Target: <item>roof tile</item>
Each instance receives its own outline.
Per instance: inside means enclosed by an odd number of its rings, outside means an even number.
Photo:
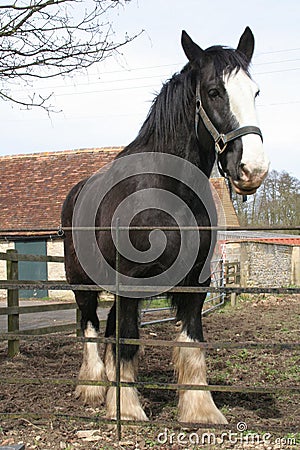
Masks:
[[[38,228],[55,229],[59,227],[62,204],[69,190],[80,180],[90,176],[113,159],[123,147],[108,147],[51,152],[4,156],[0,158],[0,190],[1,194],[0,201],[1,218],[0,229]],[[231,202],[226,185],[223,179],[213,179],[212,182],[222,202],[225,212],[227,225],[238,226],[238,220]]]

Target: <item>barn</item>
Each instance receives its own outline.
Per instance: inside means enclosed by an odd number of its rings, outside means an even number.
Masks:
[[[1,232],[0,241],[0,251],[4,252],[8,249],[16,249],[19,253],[58,256],[63,256],[63,245],[62,240],[55,231],[49,234],[49,230],[58,230],[60,225],[60,217],[62,204],[71,187],[81,180],[90,176],[102,167],[114,159],[123,147],[110,147],[17,155],[0,157],[0,177],[1,195],[0,199],[1,215],[1,230],[15,230],[14,234]],[[41,262],[19,262],[19,278],[26,280],[64,280],[65,276],[62,264]],[[211,182],[214,189],[214,196],[217,201],[219,214],[228,226],[238,227],[239,223],[230,199],[229,193],[224,178],[212,178]],[[25,290],[21,292],[21,297],[64,297],[70,294],[65,291],[33,291]],[[6,279],[6,267],[4,261],[0,261],[0,279]]]
[[[296,235],[279,234],[263,232],[249,232],[241,230],[236,232],[226,232],[225,257],[227,261],[239,263],[241,268],[241,275],[240,282],[243,287],[279,287],[300,286],[300,237]]]

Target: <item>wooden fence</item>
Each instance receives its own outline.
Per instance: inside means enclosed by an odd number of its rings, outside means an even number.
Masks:
[[[24,306],[20,306],[19,301],[19,289],[7,289],[7,307],[0,307],[0,315],[8,315],[8,333],[17,334],[21,334],[38,335],[58,332],[63,331],[77,331],[79,334],[80,326],[80,314],[75,302],[70,303],[62,302],[51,304]],[[54,325],[46,327],[25,330],[21,331],[19,324],[19,318],[21,314],[38,313],[56,311],[62,311],[65,310],[76,310],[76,322],[62,325]],[[50,262],[63,263],[65,258],[57,256],[27,255],[18,254],[16,250],[7,250],[7,253],[0,253],[0,260],[6,260],[7,264],[7,282],[20,282],[18,274],[18,261],[45,262]],[[19,339],[13,339],[8,341],[8,353],[11,358],[19,352]]]
[[[224,273],[225,283],[227,287],[229,285],[234,286],[240,286],[241,280],[241,276],[240,263],[238,262],[232,262],[230,263],[226,263],[224,266]],[[237,294],[233,291],[230,295],[231,304],[232,306],[236,306],[237,300]]]
[[[120,298],[123,291],[127,293],[132,289],[139,291],[136,287],[120,285],[116,281],[116,338],[97,338],[98,343],[116,343],[116,381],[97,382],[89,380],[82,382],[86,384],[116,386],[116,398],[117,418],[112,420],[100,419],[104,423],[112,423],[117,425],[117,439],[121,441],[121,426],[126,425],[138,425],[145,426],[149,422],[133,422],[121,419],[120,408],[120,387],[143,387],[147,389],[184,390],[190,389],[225,392],[260,393],[278,393],[284,391],[293,395],[299,393],[300,389],[298,385],[284,387],[252,386],[211,385],[145,382],[126,382],[120,380],[120,348],[121,344],[175,347],[223,349],[238,349],[271,348],[275,350],[298,349],[300,344],[296,342],[289,343],[273,342],[218,342],[209,344],[194,342],[180,342],[148,339],[129,339],[120,337]],[[8,265],[8,276],[9,280],[0,282],[0,289],[8,289],[8,296],[11,302],[10,306],[1,309],[0,313],[13,317],[9,319],[10,327],[18,326],[19,313],[29,312],[28,308],[17,306],[18,296],[18,290],[25,287],[30,288],[34,285],[38,289],[48,288],[53,289],[74,289],[84,291],[88,290],[99,291],[99,286],[91,285],[69,285],[64,282],[25,282],[18,280],[18,261],[26,260],[36,261],[63,262],[63,258],[40,256],[19,255],[15,250],[0,255],[0,259],[6,260]],[[232,280],[231,285],[220,288],[192,286],[193,287],[177,286],[173,288],[169,292],[223,292],[227,295],[245,293],[252,294],[262,293],[285,294],[300,293],[300,288],[278,288],[236,287],[235,283],[238,279],[238,274],[232,275],[233,270],[230,263],[226,273],[230,273],[228,280]],[[2,335],[2,339],[9,340],[11,351],[18,351],[18,343],[19,333],[10,331]],[[75,308],[75,304],[61,304],[56,310]],[[154,288],[142,286],[142,292],[155,292]],[[207,428],[207,424],[194,423],[193,428]],[[86,342],[95,339],[74,337],[74,340],[80,340]],[[63,383],[74,383],[74,379],[67,380],[62,379]],[[20,378],[12,381],[22,383],[24,379]],[[25,382],[32,383],[36,379],[27,379]],[[167,426],[173,426],[174,422],[167,422]],[[45,379],[44,383],[50,383],[51,379]],[[47,331],[54,332],[53,327]],[[43,310],[38,305],[38,311]],[[38,384],[43,379],[38,378]],[[27,339],[34,338],[26,335]],[[52,380],[54,384],[58,380]],[[65,324],[62,329],[66,330]],[[151,425],[156,423],[152,420]],[[222,425],[222,429],[227,427]],[[297,428],[292,429],[297,432]],[[50,305],[56,307],[58,305]]]
[[[24,335],[39,335],[60,332],[67,332],[76,331],[80,336],[80,312],[75,302],[62,302],[50,304],[40,305],[20,306],[19,299],[19,289],[11,289],[7,288],[7,307],[0,307],[0,316],[8,316],[8,333]],[[53,325],[45,327],[41,327],[32,329],[20,330],[20,315],[25,314],[58,311],[64,310],[76,310],[76,321],[72,323],[60,325]],[[15,250],[11,249],[4,253],[0,253],[0,260],[5,260],[7,264],[7,282],[12,283],[29,283],[34,284],[40,282],[28,281],[19,281],[18,263],[21,261],[63,263],[65,258],[60,256],[25,255],[19,253]],[[223,265],[224,267],[224,273],[225,277],[224,284],[238,285],[240,276],[239,263],[227,263]],[[9,357],[15,356],[19,351],[19,340],[16,338],[8,340],[8,353]],[[67,286],[68,283],[59,281],[60,287]],[[231,299],[235,298],[237,294],[231,294]],[[103,302],[106,306],[110,306],[108,302]]]

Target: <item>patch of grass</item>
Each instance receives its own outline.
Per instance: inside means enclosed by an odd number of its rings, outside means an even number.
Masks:
[[[223,414],[225,417],[229,415],[230,414],[230,410],[229,406],[225,405],[223,405],[220,409]]]
[[[151,300],[143,300],[142,303],[142,309],[147,308],[151,309],[152,308],[169,307],[170,305],[170,303],[168,299],[166,298],[155,298]]]
[[[230,314],[233,310],[233,309],[231,305],[230,301],[226,301],[220,308],[215,311],[215,314],[226,314],[224,313]]]
[[[226,373],[222,372],[222,373],[215,374],[213,378],[213,384],[222,384],[226,383],[228,379],[228,375]]]
[[[234,371],[238,370],[242,370],[244,367],[244,366],[241,362],[237,361],[227,360],[225,363],[228,368]]]
[[[300,433],[289,433],[283,438],[287,440],[287,443],[300,444]]]
[[[265,367],[264,373],[266,381],[274,381],[274,382],[278,381],[278,379],[280,375],[280,371],[271,367]]]
[[[146,448],[156,448],[157,446],[157,442],[151,439],[145,439],[145,443],[148,447]]]
[[[247,349],[243,349],[238,353],[237,357],[243,360],[249,359],[248,358],[250,353]]]

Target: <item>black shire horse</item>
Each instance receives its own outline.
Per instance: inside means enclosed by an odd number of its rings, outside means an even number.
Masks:
[[[253,194],[267,175],[269,162],[263,150],[262,139],[255,110],[255,98],[260,91],[248,73],[254,47],[254,36],[247,26],[239,41],[237,49],[215,46],[202,50],[183,30],[182,47],[189,61],[184,68],[163,85],[161,92],[157,95],[136,139],[123,149],[111,165],[97,175],[76,185],[66,198],[62,213],[62,226],[65,231],[65,265],[68,282],[72,284],[98,284],[104,288],[115,283],[110,271],[116,272],[116,242],[115,227],[108,229],[118,218],[120,226],[129,224],[136,227],[127,232],[124,246],[121,232],[119,237],[120,253],[118,271],[122,285],[157,286],[156,294],[168,290],[160,286],[209,286],[210,277],[207,271],[215,243],[215,234],[208,230],[181,231],[181,226],[209,226],[217,224],[216,211],[208,180],[216,158],[221,172],[228,177],[234,190],[241,195]],[[169,293],[180,327],[178,342],[203,342],[201,312],[206,293],[180,293]],[[210,392],[186,389],[179,392],[179,420],[183,422],[226,423],[226,419],[215,405]],[[116,372],[115,345],[107,344],[102,362],[97,343],[85,343],[83,361],[78,380],[115,380]],[[174,362],[179,384],[207,384],[204,352],[200,348],[176,346],[174,352]],[[129,289],[120,296],[120,338],[138,338],[138,304],[144,293],[133,291],[130,296]],[[82,316],[82,329],[86,337],[97,337],[99,326],[97,314],[97,291],[74,291]],[[116,387],[80,385],[80,381],[75,392],[84,402],[100,404],[106,400],[107,417],[116,418]],[[122,387],[121,392],[121,419],[148,420],[134,387]],[[136,380],[138,352],[138,346],[122,344],[120,350],[120,381],[132,382]],[[107,318],[106,337],[115,337],[115,328],[116,308],[114,304]],[[78,226],[108,227],[104,230],[78,230]],[[151,232],[144,227],[156,227]]]

